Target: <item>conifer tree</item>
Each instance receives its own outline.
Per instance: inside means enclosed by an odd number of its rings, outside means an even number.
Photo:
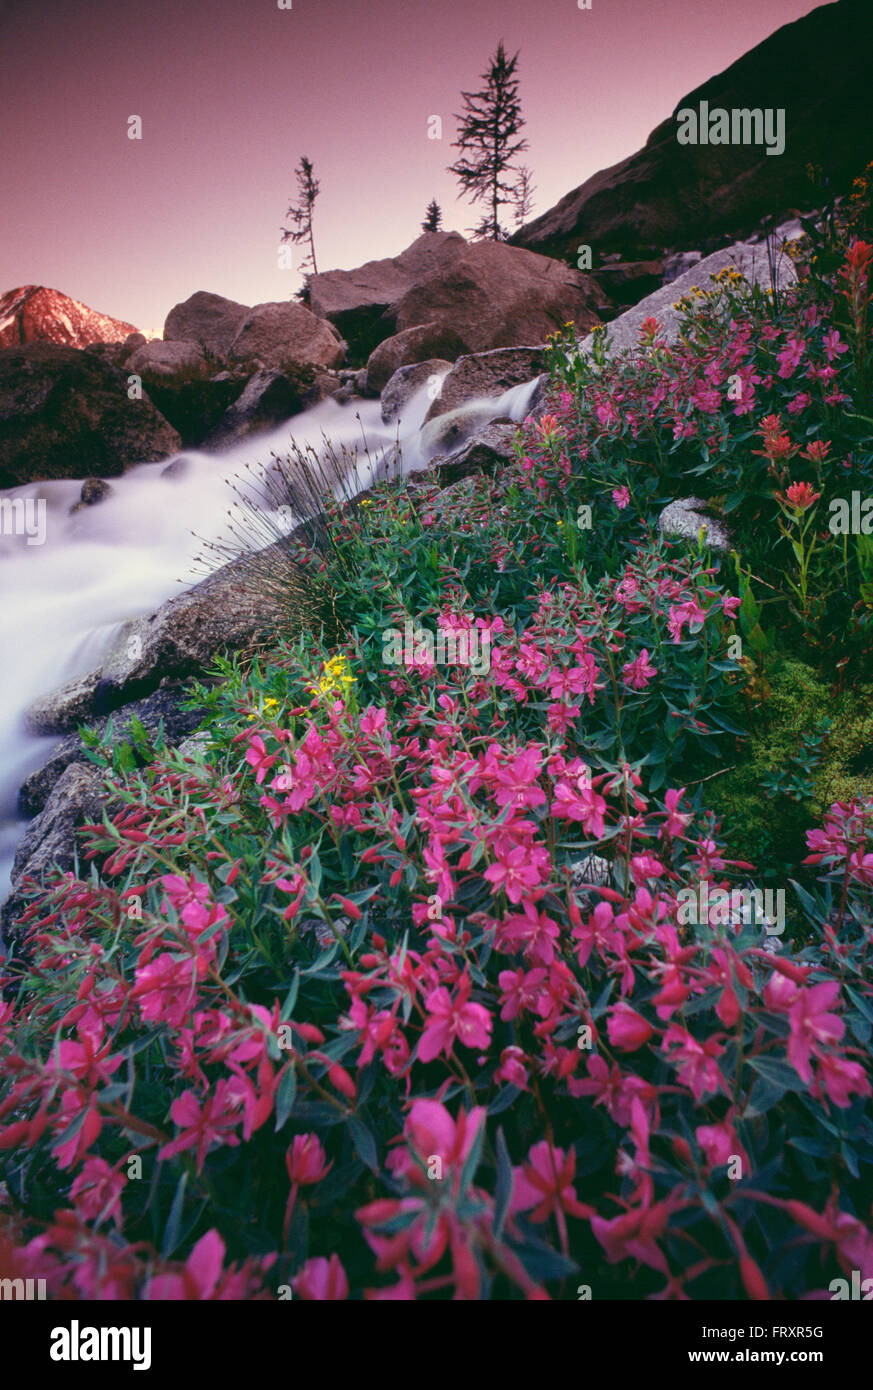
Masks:
[[[436,199],[434,197],[427,206],[425,221],[421,225],[422,232],[432,232],[440,230],[442,218],[442,211]]]
[[[464,112],[455,118],[459,123],[458,139],[452,145],[462,154],[449,171],[457,176],[464,194],[473,202],[484,202],[488,208],[472,235],[502,241],[508,234],[500,222],[500,207],[517,201],[516,185],[506,180],[516,156],[528,147],[526,140],[516,138],[525,123],[522,116],[516,72],[518,53],[511,59],[507,59],[502,39],[487,73],[482,75],[483,89],[474,93],[463,92]]]
[[[317,274],[313,226],[313,212],[314,204],[320,190],[320,185],[314,176],[313,164],[308,158],[302,156],[295,173],[298,185],[298,202],[290,206],[286,215],[293,225],[290,229],[282,228],[282,240],[298,244],[309,241],[309,250],[301,265],[300,270],[311,269],[311,274]]]

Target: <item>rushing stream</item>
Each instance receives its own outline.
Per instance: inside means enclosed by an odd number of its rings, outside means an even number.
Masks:
[[[112,636],[125,620],[148,613],[205,576],[205,568],[192,569],[192,561],[203,548],[195,536],[210,539],[227,536],[227,512],[235,497],[228,480],[247,466],[268,463],[272,452],[286,454],[292,436],[298,447],[321,447],[326,436],[336,449],[358,449],[358,476],[362,488],[370,482],[370,466],[363,451],[364,442],[375,465],[397,440],[397,427],[382,424],[379,401],[359,401],[342,406],[328,399],[268,433],[249,438],[220,455],[186,450],[178,467],[167,473],[171,460],[137,466],[111,482],[111,496],[69,515],[81,492],[80,479],[29,484],[1,495],[9,499],[38,497],[46,500],[44,544],[29,543],[27,534],[0,533],[0,635],[0,904],[8,894],[15,849],[25,825],[17,813],[18,790],[28,774],[44,762],[59,736],[35,737],[26,730],[25,713],[34,699],[99,666]],[[419,431],[431,399],[425,386],[405,406],[399,437],[404,473],[426,466],[427,460],[419,446]],[[489,414],[523,420],[535,382],[510,389],[502,398],[487,402]]]

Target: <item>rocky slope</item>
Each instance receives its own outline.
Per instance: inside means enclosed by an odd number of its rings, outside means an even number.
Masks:
[[[643,149],[608,169],[600,171],[514,235],[514,244],[575,262],[580,243],[592,246],[595,266],[604,252],[642,257],[653,251],[702,245],[711,250],[731,235],[745,235],[767,213],[779,214],[814,205],[816,196],[807,174],[807,164],[820,165],[831,189],[844,190],[873,155],[869,74],[873,71],[873,6],[869,0],[839,0],[781,28],[725,70],[679,100],[672,115],[653,131]],[[769,156],[764,145],[679,144],[676,112],[687,107],[698,111],[702,100],[712,109],[785,109],[785,150]]]
[[[121,342],[131,333],[137,331],[133,325],[100,313],[54,289],[30,285],[11,290],[0,296],[0,348],[23,346],[35,342],[46,342],[58,345],[82,348],[92,343]]]

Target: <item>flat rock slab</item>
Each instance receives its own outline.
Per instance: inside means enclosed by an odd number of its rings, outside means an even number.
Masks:
[[[289,630],[289,593],[299,590],[299,569],[289,558],[290,543],[307,532],[300,526],[287,538],[221,567],[190,589],[160,606],[154,613],[129,620],[117,632],[100,667],[33,703],[26,720],[33,733],[63,733],[149,695],[165,680],[202,674],[221,651],[241,649],[260,636],[269,637]]]
[[[94,708],[94,701],[100,678],[100,671],[92,671],[35,700],[27,712],[25,723],[28,732],[37,736],[72,732],[87,720]]]
[[[172,376],[181,370],[202,371],[206,366],[206,360],[198,342],[186,341],[168,341],[154,340],[136,348],[126,361],[126,371],[134,373],[154,373],[158,375]]]
[[[65,871],[73,866],[75,850],[74,831],[82,824],[101,821],[104,801],[103,788],[104,771],[89,764],[74,764],[64,770],[54,787],[41,813],[27,828],[17,848],[12,874],[13,891],[24,876],[38,878],[55,865]]]
[[[184,693],[184,685],[180,682],[164,682],[161,687],[146,699],[126,706],[112,715],[82,720],[102,735],[106,732],[111,719],[114,739],[120,743],[131,736],[133,718],[137,719],[151,739],[155,739],[162,729],[165,742],[172,744],[192,731],[201,721],[201,714],[196,710],[182,710],[180,700]],[[53,748],[45,764],[28,776],[19,792],[19,811],[24,817],[33,818],[41,813],[55,785],[66,768],[74,763],[87,763],[86,749],[77,733],[70,733]]]
[[[611,340],[610,355],[627,348],[638,348],[640,326],[647,317],[655,317],[663,329],[661,336],[669,343],[677,340],[679,332],[680,313],[674,306],[683,297],[692,293],[695,287],[705,291],[712,289],[712,276],[725,269],[737,269],[751,282],[770,288],[770,271],[768,263],[766,243],[736,242],[712,254],[691,267],[676,279],[647,296],[636,305],[607,324],[607,335]],[[794,263],[786,254],[779,259],[776,287],[783,289],[797,280]],[[580,342],[580,351],[590,351],[594,340],[592,333]]]

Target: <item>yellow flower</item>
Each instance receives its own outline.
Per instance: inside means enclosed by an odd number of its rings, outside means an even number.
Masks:
[[[347,660],[344,655],[339,654],[325,662],[325,669],[316,686],[310,688],[313,693],[320,696],[335,694],[345,697],[349,690],[356,682],[356,678],[350,673]]]

